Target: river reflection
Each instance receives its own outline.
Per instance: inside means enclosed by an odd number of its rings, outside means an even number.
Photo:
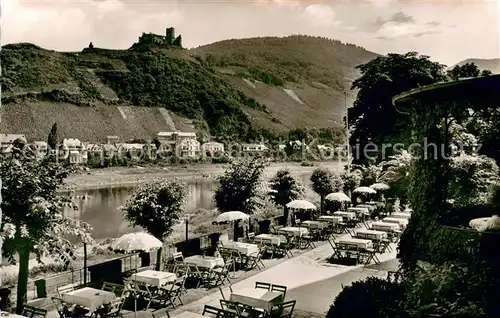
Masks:
[[[124,234],[136,231],[137,229],[131,228],[118,207],[123,206],[134,189],[134,187],[123,187],[105,188],[81,191],[76,191],[74,201],[78,207],[77,211],[67,208],[64,216],[80,219],[90,224],[93,228],[93,238],[98,239],[111,238],[118,237]],[[213,192],[216,186],[216,182],[212,180],[193,180],[187,182],[188,190],[188,197],[186,203],[186,210],[189,214],[199,208],[206,209],[212,209],[216,206],[213,200]],[[309,176],[307,175],[301,178],[307,185]]]

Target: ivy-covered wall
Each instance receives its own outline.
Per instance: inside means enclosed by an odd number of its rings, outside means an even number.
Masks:
[[[449,161],[448,130],[447,118],[450,110],[448,105],[437,105],[429,101],[414,101],[411,108],[412,126],[412,141],[421,147],[412,147],[414,155],[417,159],[411,171],[410,193],[409,198],[414,211],[408,226],[401,238],[399,245],[399,256],[404,267],[411,267],[419,260],[437,264],[443,263],[452,259],[461,259],[470,255],[470,245],[473,240],[471,236],[478,236],[475,234],[465,235],[461,232],[445,228],[438,222],[440,217],[447,211],[446,197]]]

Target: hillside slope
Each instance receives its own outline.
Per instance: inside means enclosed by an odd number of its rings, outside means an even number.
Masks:
[[[496,59],[481,59],[471,58],[460,62],[455,65],[461,66],[467,63],[473,63],[481,70],[489,70],[493,73],[495,74],[499,74],[500,72],[500,58]]]
[[[262,134],[281,133],[294,128],[313,127],[319,128],[340,126],[344,112],[344,90],[358,74],[354,66],[367,62],[377,55],[361,48],[331,40],[302,36],[283,38],[265,38],[223,41],[192,50],[170,49],[151,49],[146,51],[89,49],[76,53],[63,53],[46,50],[31,44],[5,45],[0,54],[2,65],[2,120],[0,124],[0,133],[25,133],[29,139],[45,139],[52,123],[57,121],[62,135],[91,141],[104,140],[107,135],[117,135],[124,139],[149,139],[158,132],[173,129],[199,131],[208,134],[249,140]],[[353,100],[353,94],[349,92],[348,100]]]

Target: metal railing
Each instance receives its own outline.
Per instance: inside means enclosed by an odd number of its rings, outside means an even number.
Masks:
[[[81,268],[77,268],[41,278],[28,280],[28,289],[27,300],[38,299],[36,281],[45,280],[45,287],[47,292],[47,296],[55,292],[58,286],[73,284],[71,285],[84,285],[86,276],[86,281],[90,282],[91,279],[88,268],[97,265],[97,264],[91,264],[87,269]],[[121,260],[122,268],[122,272],[124,272],[141,267],[141,260],[139,252],[116,257],[99,263],[100,264],[117,260]],[[221,234],[221,232],[215,232],[209,234],[199,235],[189,239],[187,247],[191,246],[189,243],[199,239],[199,249],[203,251],[208,248],[212,247],[212,235]],[[176,252],[181,246],[185,246],[186,241],[180,241],[163,248],[162,258],[165,260],[171,258],[174,252]],[[15,304],[17,288],[17,283],[11,287],[11,302]],[[262,221],[258,223],[263,223],[273,220],[279,221],[281,217],[274,217],[269,219]],[[156,261],[156,253],[153,253],[151,259],[152,263]],[[259,228],[263,228],[259,224]]]

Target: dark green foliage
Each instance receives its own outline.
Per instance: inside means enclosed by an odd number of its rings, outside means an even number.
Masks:
[[[178,114],[191,118],[204,120],[208,125],[211,134],[236,136],[240,140],[257,134],[241,107],[245,106],[263,109],[263,106],[244,96],[212,73],[199,65],[186,59],[174,57],[160,52],[147,52],[142,54],[123,54],[120,58],[130,72],[110,71],[102,71],[98,73],[102,80],[114,90],[122,100],[135,105],[150,107],[164,107]]]
[[[59,142],[58,140],[57,129],[57,123],[54,123],[48,136],[47,144],[49,149],[56,149],[57,146]]]
[[[230,167],[221,175],[218,178],[219,185],[214,194],[214,199],[217,207],[221,212],[236,211],[240,211],[251,215],[259,205],[258,198],[262,175],[267,164],[264,160],[254,159],[248,160],[239,160],[233,161]]]
[[[473,63],[466,63],[462,65],[457,65],[447,72],[451,80],[457,80],[465,78],[475,77],[482,76],[487,76],[492,74],[491,71],[487,70],[482,70],[482,71]]]
[[[289,213],[288,209],[285,205],[293,200],[301,198],[304,194],[305,190],[302,184],[289,173],[291,172],[287,169],[280,169],[276,174],[269,182],[271,190],[269,194],[270,198],[275,204],[284,208],[284,219],[288,222]]]
[[[405,299],[401,307],[411,317],[431,317],[435,316],[442,317],[484,317],[485,295],[485,287],[489,285],[481,271],[487,269],[482,266],[473,266],[467,267],[460,264],[452,263],[446,263],[439,265],[432,265],[424,263],[419,263],[417,267],[406,275],[405,280]]]
[[[236,40],[225,40],[194,49],[195,54],[203,56],[210,65],[223,68],[232,67],[239,71],[239,75],[250,78],[273,85],[282,85],[287,82],[318,82],[339,90],[344,90],[346,83],[345,78],[354,77],[358,74],[352,67],[376,57],[377,55],[352,44],[343,43],[337,40],[304,35],[295,35],[283,38],[271,37],[266,37]]]
[[[398,304],[403,298],[403,287],[379,278],[371,277],[363,281],[359,281],[353,282],[351,286],[345,287],[337,297],[327,313],[325,318],[377,318],[406,317],[397,312]]]
[[[187,195],[187,189],[185,184],[172,180],[168,181],[160,181],[140,186],[127,201],[123,210],[126,220],[133,226],[139,226],[158,239],[162,241],[172,233],[174,227],[179,221],[181,216],[184,211],[183,207],[185,199]],[[159,270],[161,262],[161,247],[157,252],[157,260],[156,269]]]
[[[356,128],[349,138],[351,146],[360,143],[360,149],[364,149],[364,145],[368,143],[370,139],[376,144],[404,142],[410,136],[408,131],[410,116],[398,113],[392,102],[392,97],[401,93],[417,87],[427,85],[446,80],[446,76],[444,72],[444,65],[433,62],[426,56],[421,56],[415,52],[411,52],[404,54],[390,54],[375,59],[357,67],[363,75],[353,82],[352,89],[360,89],[353,107],[349,109],[349,125]],[[367,162],[365,157],[362,153],[357,156],[355,162],[363,164]]]
[[[314,170],[310,178],[312,185],[313,191],[317,193],[320,197],[320,213],[324,212],[323,211],[324,205],[324,200],[325,196],[333,192],[343,191],[343,181],[339,175],[334,174],[328,169],[319,168]]]
[[[262,135],[270,135],[274,137],[273,133],[255,127],[241,108],[247,107],[266,112],[266,107],[236,89],[221,78],[212,70],[178,50],[159,50],[140,53],[132,50],[126,51],[86,48],[80,54],[54,52],[28,44],[5,45],[1,50],[3,103],[13,103],[21,101],[31,102],[38,101],[67,103],[82,106],[92,106],[97,103],[133,105],[151,107],[164,107],[180,115],[190,118],[202,128],[207,128],[211,134],[230,136],[234,139],[247,140],[255,139]],[[116,101],[101,95],[95,82],[95,75],[108,86],[116,92],[120,100]],[[94,76],[89,70],[93,69]]]

